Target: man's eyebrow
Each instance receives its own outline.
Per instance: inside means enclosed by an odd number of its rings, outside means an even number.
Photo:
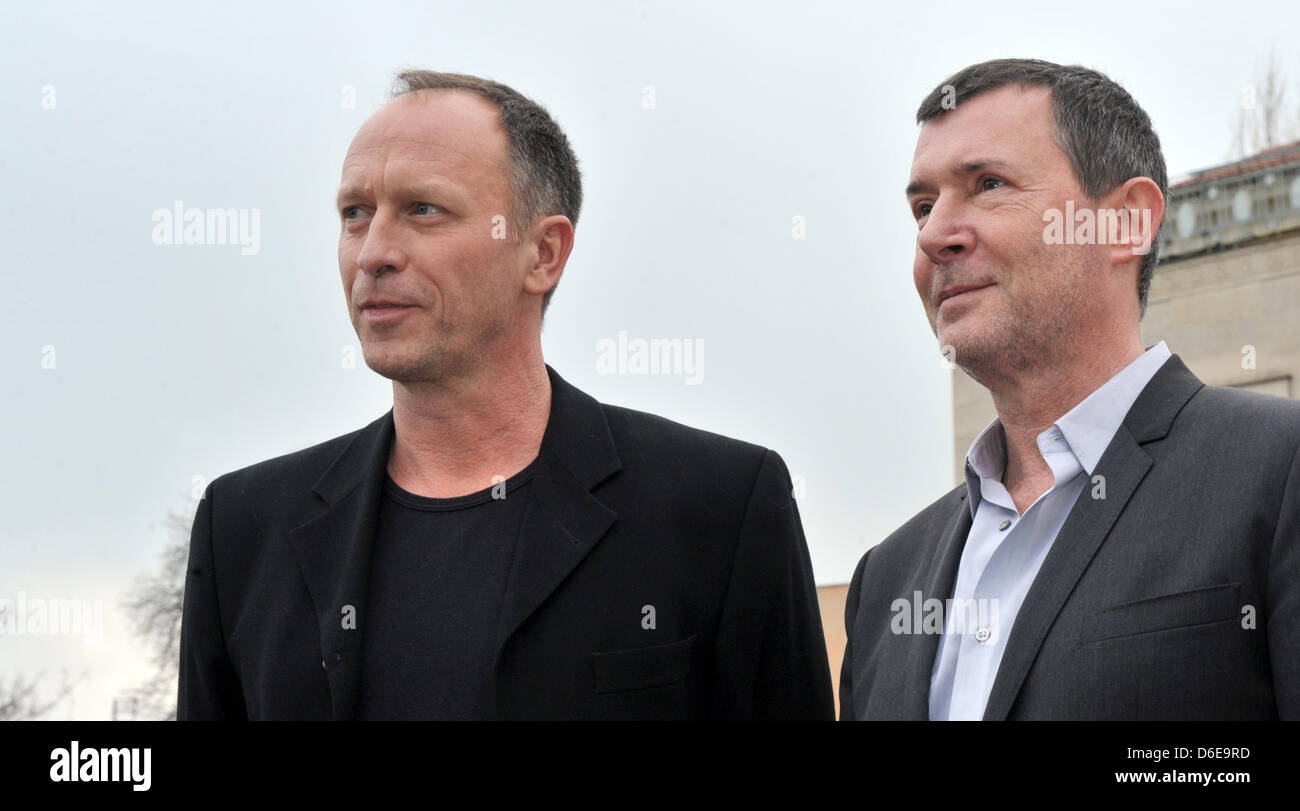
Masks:
[[[433,182],[418,182],[407,185],[403,184],[389,189],[389,193],[403,198],[426,198],[459,202],[462,196],[455,185],[435,181]],[[365,187],[346,184],[340,187],[336,197],[336,204],[340,205],[344,202],[365,199],[371,196],[371,191]]]
[[[345,201],[350,201],[365,197],[365,190],[361,187],[350,185],[344,185],[339,188],[336,197],[336,205],[340,205]]]
[[[1008,162],[1001,159],[993,158],[982,158],[963,162],[954,169],[954,173],[963,174],[967,174],[977,172],[989,168],[1006,168],[1010,166]]]
[[[914,178],[907,186],[905,190],[905,197],[910,198],[924,191],[928,191],[932,188],[932,184]]]
[[[980,158],[961,162],[952,168],[952,173],[958,175],[966,175],[992,168],[1007,168],[1011,165],[1006,161],[995,158]],[[935,185],[930,182],[914,178],[907,186],[905,190],[906,197],[910,198],[919,193],[931,191]]]

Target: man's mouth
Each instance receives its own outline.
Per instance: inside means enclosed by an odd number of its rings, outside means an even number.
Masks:
[[[940,291],[938,297],[938,305],[941,306],[945,302],[951,299],[957,298],[992,286],[991,282],[984,284],[952,285]]]
[[[414,305],[404,304],[405,303],[383,300],[375,300],[362,302],[361,309],[363,316],[368,322],[385,321],[397,318],[407,311],[415,308]]]

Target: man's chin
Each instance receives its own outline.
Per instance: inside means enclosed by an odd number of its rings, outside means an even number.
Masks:
[[[367,355],[365,361],[368,367],[377,374],[396,383],[418,383],[437,379],[438,375],[437,365],[426,358],[403,358],[386,355],[375,357]]]
[[[978,363],[991,353],[996,354],[993,337],[966,324],[941,326],[937,333],[941,352],[953,363],[964,368],[973,363]]]

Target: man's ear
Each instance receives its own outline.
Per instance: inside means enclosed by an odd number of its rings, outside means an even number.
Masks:
[[[528,237],[534,249],[531,254],[535,259],[524,280],[524,291],[534,295],[542,295],[555,287],[561,277],[574,244],[574,228],[570,220],[564,215],[553,215],[542,218],[535,223]]]
[[[1165,200],[1157,184],[1148,177],[1136,177],[1128,180],[1109,198],[1116,201],[1117,214],[1121,219],[1121,235],[1126,235],[1128,240],[1120,239],[1112,246],[1109,256],[1111,264],[1118,267],[1132,262],[1135,257],[1143,257],[1149,252],[1162,221],[1165,208]],[[1097,225],[1100,230],[1100,218]]]

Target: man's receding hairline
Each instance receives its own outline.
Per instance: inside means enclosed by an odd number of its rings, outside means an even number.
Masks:
[[[474,88],[460,87],[439,87],[422,87],[409,90],[404,90],[391,96],[388,103],[410,98],[430,98],[434,95],[458,95],[472,97],[499,111],[499,105],[490,98]]]
[[[406,100],[418,101],[422,99],[422,104],[433,100],[435,95],[442,96],[452,95],[471,98],[487,108],[493,115],[493,121],[503,134],[508,135],[502,117],[502,110],[500,105],[491,99],[472,89],[452,87],[452,88],[436,87],[432,88],[422,88],[403,92],[392,97],[385,103],[384,107]]]
[[[426,92],[434,92],[444,95],[454,94],[473,97],[485,104],[492,115],[491,119],[494,132],[502,136],[503,142],[502,154],[498,158],[509,171],[513,171],[512,145],[510,134],[503,121],[500,106],[472,89],[462,88],[422,88],[397,94],[388,100],[374,115],[378,114],[392,105],[407,98]],[[352,154],[350,145],[348,154]],[[424,101],[431,100],[431,96]]]
[[[1055,94],[1051,85],[1046,83],[1023,81],[1018,80],[994,87],[981,90],[966,96],[956,103],[954,107],[948,109],[940,108],[940,112],[920,122],[922,128],[931,123],[945,118],[963,105],[973,102],[985,97],[1005,90],[1014,89],[1022,93],[1030,93],[1041,90],[1047,94],[1047,99],[1054,126],[1056,110]]]

